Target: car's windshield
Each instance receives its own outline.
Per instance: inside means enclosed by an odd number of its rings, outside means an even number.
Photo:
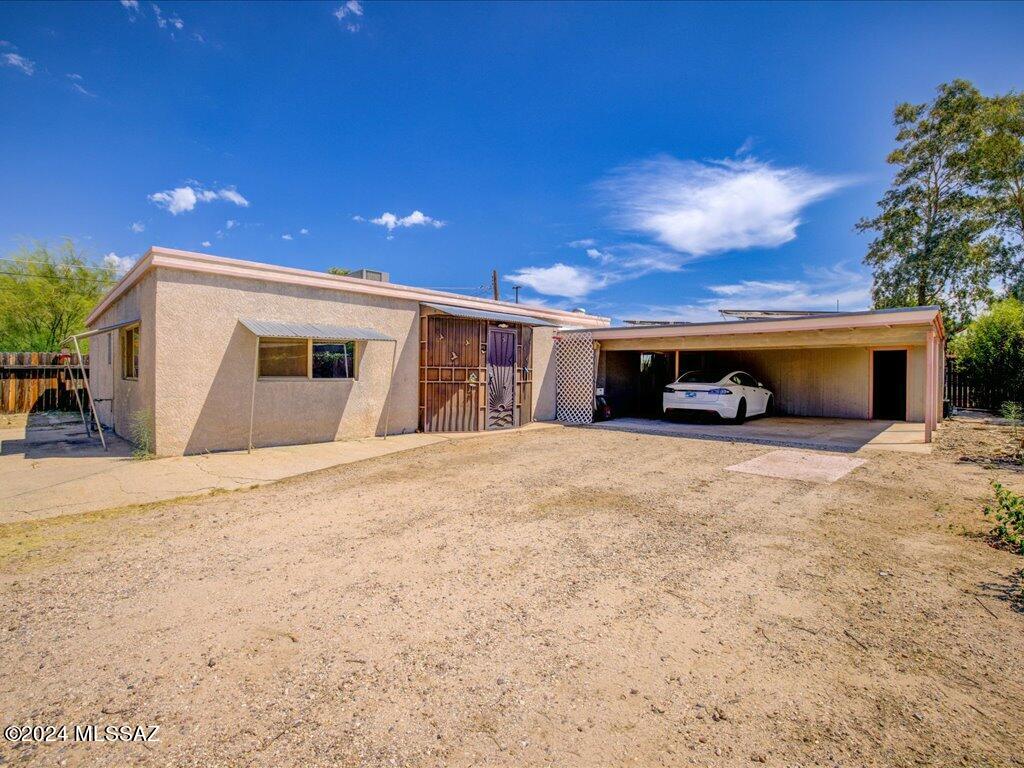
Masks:
[[[728,371],[716,370],[700,370],[687,372],[678,378],[677,383],[702,383],[707,384],[716,383],[722,380],[722,379]]]

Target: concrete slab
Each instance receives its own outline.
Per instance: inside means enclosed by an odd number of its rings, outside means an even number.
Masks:
[[[924,424],[918,423],[846,419],[776,416],[752,419],[741,425],[718,423],[699,423],[637,418],[621,418],[592,425],[586,428],[622,430],[695,439],[718,440],[852,453],[861,450],[907,450],[923,453],[929,453],[932,447],[924,442]]]
[[[726,468],[730,471],[786,479],[829,484],[834,482],[858,467],[866,463],[866,459],[790,450],[777,450]]]
[[[491,439],[559,425],[538,423],[519,429],[484,433],[395,435],[387,437],[256,449],[250,454],[244,451],[139,460],[131,458],[132,446],[114,435],[107,435],[109,451],[104,453],[95,434],[89,438],[76,414],[33,414],[26,425],[0,428],[0,523],[31,520],[206,493],[218,489],[230,490],[277,481],[288,477],[456,439],[482,438]]]

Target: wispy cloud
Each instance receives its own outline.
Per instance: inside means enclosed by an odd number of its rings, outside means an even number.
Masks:
[[[206,189],[194,183],[185,186],[154,193],[148,196],[149,200],[174,215],[194,210],[198,202],[210,202],[218,200],[229,202],[241,207],[248,207],[251,203],[238,192],[234,186],[227,186],[216,190]]]
[[[31,76],[35,73],[36,67],[35,62],[15,52],[6,52],[0,55],[0,61],[5,65],[19,70],[26,75]]]
[[[239,221],[230,219],[226,221],[225,226],[226,229],[229,230],[233,229],[239,225]]]
[[[360,29],[360,23],[358,20],[365,14],[360,0],[347,0],[332,13],[338,21],[344,26],[347,31],[354,33]]]
[[[140,221],[136,221],[131,224],[129,228],[132,232],[137,234],[145,231],[145,224]]]
[[[173,12],[165,16],[157,4],[153,3],[151,5],[158,27],[163,29],[170,28],[177,30],[182,30],[185,25],[183,20]]]
[[[307,228],[301,228],[299,231],[300,235],[308,235],[309,233],[309,229]]]
[[[507,281],[529,287],[542,294],[558,296],[574,299],[580,299],[595,291],[605,287],[612,282],[612,274],[592,268],[569,265],[560,262],[544,267],[526,267],[506,276]]]
[[[95,97],[95,94],[87,89],[83,84],[83,78],[80,74],[74,73],[70,73],[66,76],[71,82],[71,86],[76,92],[89,97]]]
[[[207,248],[211,247],[212,243],[208,240],[204,240],[201,244],[202,247]]]
[[[384,212],[379,216],[368,220],[364,217],[359,215],[353,216],[353,220],[360,222],[367,222],[382,227],[388,232],[388,239],[392,239],[397,228],[408,228],[420,226],[428,226],[439,229],[446,226],[447,222],[429,216],[418,210],[415,210],[402,218],[391,212]]]
[[[592,264],[580,265],[570,265],[560,261],[550,266],[534,266],[524,267],[507,276],[507,280],[530,287],[539,293],[575,299],[581,299],[593,292],[615,284],[656,272],[678,272],[690,258],[656,245],[640,243],[621,243],[598,247],[596,239],[588,239],[571,242],[572,247],[582,248]]]
[[[838,306],[841,311],[854,311],[867,308],[871,305],[869,276],[840,263],[831,267],[808,269],[802,278],[771,280],[743,280],[706,286],[704,290],[710,294],[691,303],[678,305],[653,305],[640,310],[650,319],[670,319],[691,321],[719,319],[718,311],[724,309],[822,310],[835,310]]]
[[[120,256],[112,251],[105,255],[103,259],[103,265],[109,269],[113,269],[116,275],[120,276],[126,273],[135,263],[135,258],[131,257],[126,257]]]
[[[292,241],[294,239],[292,235],[287,233],[281,235],[281,239],[288,241]]]
[[[700,162],[661,157],[621,167],[598,185],[599,191],[613,210],[612,216],[615,223],[623,228],[641,233],[682,253],[699,256],[755,247],[776,247],[794,239],[804,208],[850,183],[848,179],[817,174],[797,167],[778,167],[748,156],[738,158]]]
[[[179,39],[175,33],[184,30],[186,23],[177,13],[165,11],[157,3],[149,3],[156,26],[160,29],[166,30],[172,39]],[[139,0],[120,0],[120,4],[127,12],[129,21],[133,22],[147,15]],[[204,35],[194,29],[189,36],[193,40],[200,43],[205,43],[206,39]]]

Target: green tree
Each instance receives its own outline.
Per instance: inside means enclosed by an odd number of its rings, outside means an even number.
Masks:
[[[980,112],[980,133],[973,145],[970,159],[972,179],[984,195],[991,212],[994,228],[1000,239],[998,271],[1011,295],[1024,299],[1024,94],[1012,93],[986,100]]]
[[[1024,304],[1014,298],[1008,298],[994,303],[951,340],[950,348],[956,358],[958,370],[966,374],[972,381],[984,384],[993,388],[1006,390],[1012,399],[1019,399],[1024,393]]]
[[[69,239],[54,249],[42,243],[19,249],[0,263],[0,351],[58,351],[61,343],[68,335],[84,330],[84,322],[89,312],[116,280],[114,269],[90,264],[78,251]]]
[[[981,196],[972,185],[971,151],[980,130],[978,114],[985,100],[969,81],[958,80],[940,86],[933,102],[925,104],[899,104],[894,111],[897,147],[886,160],[897,169],[890,187],[879,202],[879,215],[859,221],[857,230],[876,233],[864,261],[873,271],[873,298],[876,308],[941,304],[955,327],[965,322],[978,302],[989,299],[994,241],[984,235],[990,225]]]
[[[340,267],[332,266],[327,269],[327,273],[334,275],[343,276],[347,276],[352,272],[349,269]]]

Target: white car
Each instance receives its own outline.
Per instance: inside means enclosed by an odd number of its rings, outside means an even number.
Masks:
[[[717,413],[721,417],[738,424],[748,416],[771,413],[774,405],[773,393],[751,375],[743,371],[689,371],[663,389],[663,408],[666,415],[681,411],[701,411]]]

